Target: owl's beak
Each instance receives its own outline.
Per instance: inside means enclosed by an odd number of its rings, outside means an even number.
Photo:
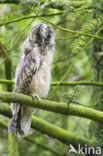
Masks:
[[[45,38],[43,36],[41,43],[41,49],[44,50],[45,46]]]

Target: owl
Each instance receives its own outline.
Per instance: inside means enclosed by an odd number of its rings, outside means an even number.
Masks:
[[[53,57],[55,49],[55,35],[54,31],[51,26],[50,26],[46,24],[38,24],[32,29],[23,45],[23,51],[22,49],[20,60],[16,70],[15,77],[15,88],[14,92],[18,93],[22,93],[28,95],[29,95],[38,100],[39,100],[44,97],[45,98],[48,94],[50,88],[51,78],[51,67],[53,59]],[[13,116],[9,124],[9,129],[8,127],[9,132],[13,132],[16,136],[21,137],[25,136],[27,135],[31,125],[31,119],[34,109],[34,108],[24,105],[17,104],[13,103],[10,104],[11,107]]]

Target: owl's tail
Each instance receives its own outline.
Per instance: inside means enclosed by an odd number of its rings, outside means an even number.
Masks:
[[[27,106],[21,106],[18,104],[11,104],[12,112],[13,112],[13,116],[9,124],[9,128],[8,131],[11,132],[15,133],[16,136],[21,137],[25,137],[27,134],[31,126],[31,119],[34,108]]]

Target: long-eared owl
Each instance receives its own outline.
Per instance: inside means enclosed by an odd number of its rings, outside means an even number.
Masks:
[[[50,88],[51,76],[51,66],[52,64],[55,47],[55,35],[54,31],[51,26],[50,26],[46,24],[38,24],[32,29],[27,38],[24,44],[19,63],[16,70],[15,79],[15,88],[14,92],[26,94],[38,99],[39,100],[42,98],[47,96]],[[9,127],[9,132],[13,132],[18,136],[25,136],[28,132],[30,128],[31,124],[31,119],[34,108],[24,105],[17,104],[13,103],[11,103],[11,107],[13,116],[10,122]]]

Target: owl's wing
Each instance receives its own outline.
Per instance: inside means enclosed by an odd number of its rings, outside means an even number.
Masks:
[[[20,63],[19,68],[21,68],[18,73],[18,70],[17,72],[18,74],[16,80],[17,78],[16,83],[16,87],[14,92],[19,93],[21,93],[29,95],[29,88],[33,77],[36,73],[36,71],[38,71],[41,65],[41,61],[42,63],[40,56],[39,58],[36,56],[35,55],[33,52],[31,52],[27,55],[26,55],[24,59],[22,64],[24,65],[20,66],[21,65]],[[11,104],[11,108],[14,116],[16,114],[19,112],[20,106],[19,104],[13,104],[15,103]]]
[[[42,63],[41,57],[39,56],[40,57],[36,57],[34,53],[30,52],[32,53],[29,53],[26,57],[25,55],[23,66],[20,73],[19,74],[17,80],[16,88],[15,92],[21,93],[28,94],[29,90],[29,87],[31,83],[33,77],[36,73],[36,71],[38,71]]]
[[[29,95],[29,87],[31,83],[33,77],[40,68],[41,64],[42,66],[42,61],[40,57],[39,58],[35,56],[35,54],[31,52],[31,53],[28,54],[24,59],[23,65],[21,71],[18,76],[17,79],[16,87],[15,92],[20,93],[26,94]],[[11,131],[15,132],[17,136],[21,136],[25,135],[28,131],[30,127],[31,123],[31,118],[33,110],[33,108],[28,106],[23,106],[25,105],[21,106],[20,104],[13,104],[15,103],[11,104],[11,106],[13,113],[13,118],[11,120],[9,127],[9,131]]]

